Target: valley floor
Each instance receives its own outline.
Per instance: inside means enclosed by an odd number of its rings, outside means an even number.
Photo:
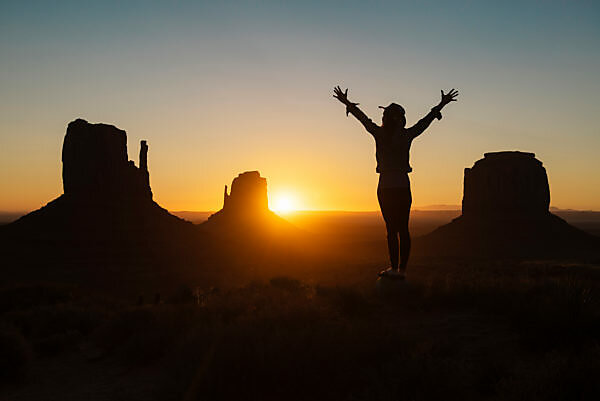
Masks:
[[[8,400],[159,400],[280,399],[303,400],[326,399],[356,400],[521,399],[591,400],[600,397],[600,269],[593,265],[540,262],[415,266],[409,281],[388,292],[377,290],[373,281],[357,276],[353,285],[335,286],[304,282],[288,277],[277,277],[226,290],[184,287],[158,301],[127,301],[65,285],[7,287],[0,294],[0,346],[7,358],[1,358],[1,398]],[[374,275],[377,266],[363,266]]]

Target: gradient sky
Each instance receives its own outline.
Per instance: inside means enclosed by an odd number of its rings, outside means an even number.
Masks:
[[[136,2],[0,2],[0,8],[0,210],[32,210],[62,194],[60,152],[67,123],[79,117],[89,121],[111,123],[127,131],[130,158],[137,161],[140,139],[148,139],[151,185],[157,201],[169,210],[216,210],[222,206],[222,190],[240,171],[259,170],[268,180],[271,199],[288,192],[302,209],[377,210],[374,141],[356,121],[345,117],[344,107],[331,97],[334,84],[350,88],[349,95],[378,123],[382,113],[376,106],[396,101],[406,107],[408,123],[413,123],[439,101],[439,89],[459,88],[461,99],[445,108],[444,117],[413,143],[411,159],[414,205],[461,204],[463,171],[489,151],[516,150],[535,152],[548,171],[554,207],[600,210],[600,1],[432,2],[303,1],[291,6],[275,2]]]

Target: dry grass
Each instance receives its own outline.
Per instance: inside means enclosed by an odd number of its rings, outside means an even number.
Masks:
[[[594,269],[573,269],[548,265],[500,266],[461,266],[442,273],[434,267],[418,274],[398,293],[383,297],[367,286],[337,287],[313,285],[288,277],[279,277],[229,290],[184,288],[164,296],[165,302],[143,304],[93,297],[74,288],[45,286],[10,288],[0,292],[2,303],[0,346],[7,358],[2,358],[4,372],[10,371],[21,378],[27,378],[27,368],[34,362],[32,355],[61,361],[61,355],[91,345],[97,351],[89,363],[111,359],[134,369],[157,366],[153,379],[162,390],[152,395],[158,399],[346,399],[350,400],[525,399],[598,399],[600,395],[600,310],[597,273]],[[3,372],[3,381],[15,378]]]

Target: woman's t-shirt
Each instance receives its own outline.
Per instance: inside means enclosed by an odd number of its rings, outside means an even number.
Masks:
[[[409,153],[412,140],[422,133],[431,123],[436,118],[441,118],[441,114],[439,108],[435,107],[424,117],[411,127],[407,128],[402,127],[392,130],[382,126],[378,126],[355,105],[352,104],[347,107],[347,112],[352,113],[363,125],[370,134],[374,137],[376,144],[376,155],[377,165],[376,172],[383,173],[398,171],[406,174],[412,171],[409,161]],[[394,173],[389,180],[392,181],[399,179],[399,173]],[[386,183],[389,179],[385,178]]]

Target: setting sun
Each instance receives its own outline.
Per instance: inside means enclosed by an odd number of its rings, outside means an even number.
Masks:
[[[296,210],[298,206],[295,198],[291,194],[287,193],[283,193],[281,194],[277,194],[274,198],[271,205],[270,209],[275,212],[279,214],[286,214]]]

